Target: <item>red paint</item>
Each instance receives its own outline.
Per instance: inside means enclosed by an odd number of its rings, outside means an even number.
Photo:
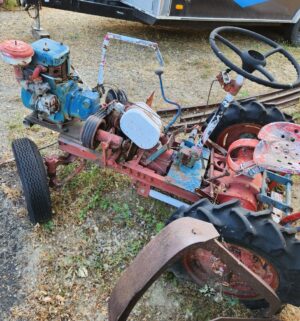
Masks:
[[[213,185],[217,186],[217,191],[213,191],[215,192],[218,203],[223,203],[233,199],[239,199],[241,203],[242,207],[255,211],[259,210],[259,205],[256,196],[260,191],[262,184],[262,174],[257,174],[252,178],[242,175],[237,175],[235,171],[227,168],[226,164],[227,160],[224,156],[214,153],[214,161],[211,166],[210,177],[216,177],[220,175],[227,170],[230,176],[225,176],[215,180]],[[243,161],[247,161],[251,159],[251,154],[246,153],[244,156]]]
[[[250,161],[253,161],[253,153],[255,148],[259,142],[258,140],[254,139],[238,139],[237,141],[233,142],[230,146],[228,150],[227,158],[226,160],[229,168],[234,171],[237,172],[241,170],[241,164],[243,164]]]
[[[258,124],[249,123],[245,123],[243,124],[238,124],[230,126],[225,129],[220,133],[216,142],[219,145],[224,148],[228,149],[231,144],[237,140],[242,138],[245,137],[249,138],[249,136],[256,138],[262,126]]]
[[[247,282],[246,282],[238,275],[232,273],[231,271],[221,259],[217,257],[209,250],[201,248],[198,248],[185,254],[183,258],[183,263],[186,270],[191,277],[197,284],[202,285],[209,284],[213,282],[221,284],[225,294],[242,299],[253,299],[258,297],[258,295]],[[223,243],[230,252],[254,273],[262,278],[272,289],[277,290],[279,283],[279,278],[276,270],[271,263],[266,261],[255,253],[239,246],[227,243]]]
[[[98,141],[107,143],[112,149],[117,149],[121,147],[123,140],[123,138],[119,136],[108,132],[100,129],[101,130],[98,130],[96,134],[96,138]]]
[[[267,141],[271,141],[279,139],[282,140],[291,141],[291,137],[295,141],[296,141],[300,142],[300,125],[294,123],[286,122],[275,122],[264,126],[260,131],[258,135],[259,139]]]
[[[47,169],[47,173],[49,178],[49,185],[53,187],[56,186],[56,187],[61,186],[72,179],[73,177],[82,171],[85,166],[85,162],[81,159],[79,166],[67,177],[62,181],[60,181],[57,177],[57,167],[61,165],[66,165],[74,162],[77,158],[76,156],[69,154],[65,156],[59,156],[55,155],[50,157],[45,157],[44,159],[45,165]]]
[[[294,213],[287,216],[283,218],[280,222],[281,225],[283,225],[294,222],[298,220],[300,220],[300,212],[298,213]]]
[[[300,174],[300,125],[283,122],[279,122],[275,123],[272,123],[263,127],[258,136],[261,140],[255,149],[254,158],[255,163],[261,167],[281,173],[292,174]]]
[[[144,166],[153,170],[157,173],[164,176],[166,175],[169,168],[171,164],[174,151],[172,150],[167,150],[156,159],[148,165],[144,165],[146,163],[144,163],[151,154],[157,151],[157,147],[152,149],[144,152],[140,163]]]
[[[32,57],[34,55],[34,51],[32,47],[28,44],[22,41],[16,40],[6,40],[0,44],[0,51],[5,55],[12,58],[20,59],[24,58],[24,59]]]
[[[37,66],[36,66],[32,74],[31,79],[31,80],[36,81],[41,79],[40,77],[40,73],[42,72],[46,72],[47,70],[47,68],[43,66],[39,65]]]

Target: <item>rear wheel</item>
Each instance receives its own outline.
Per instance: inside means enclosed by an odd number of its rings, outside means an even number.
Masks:
[[[12,148],[16,163],[17,168],[21,181],[29,215],[30,221],[33,223],[44,223],[48,221],[52,218],[51,202],[49,189],[47,176],[42,157],[39,152],[37,147],[34,142],[27,138],[13,140]]]
[[[256,138],[258,133],[263,126],[273,122],[292,121],[292,117],[283,113],[275,106],[266,106],[255,100],[249,100],[241,103],[237,102],[233,102],[225,112],[220,122],[212,133],[210,139],[226,149],[230,146],[230,144],[236,140],[243,138]],[[207,119],[206,124],[210,121],[212,115]]]
[[[300,258],[298,254],[300,249],[300,242],[296,239],[294,234],[289,234],[287,230],[276,224],[272,219],[269,211],[251,212],[241,207],[239,201],[232,201],[218,205],[214,205],[205,199],[203,199],[186,209],[180,209],[171,216],[169,223],[181,217],[191,217],[212,223],[220,234],[220,238],[225,246],[240,260],[275,290],[282,302],[300,306]],[[201,249],[196,249],[185,254],[180,261],[173,265],[172,270],[179,277],[190,280],[202,286],[211,282],[218,285],[225,294],[239,298],[250,308],[257,308],[264,307],[266,303],[251,287],[240,278],[232,273],[224,264],[209,251]]]

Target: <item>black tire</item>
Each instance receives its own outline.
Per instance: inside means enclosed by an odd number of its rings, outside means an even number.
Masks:
[[[292,25],[288,28],[288,39],[290,40],[291,44],[298,47],[299,45],[300,47],[300,19],[298,22]]]
[[[126,104],[128,103],[128,98],[126,93],[123,89],[119,89],[113,90],[115,89],[109,89],[106,96],[105,103],[108,104],[109,104],[111,101],[116,100],[125,105]]]
[[[43,160],[34,142],[27,138],[13,140],[12,148],[16,163],[17,168],[21,181],[26,202],[29,218],[32,223],[47,223],[52,217],[51,202],[48,181]]]
[[[105,102],[107,104],[108,104],[114,100],[118,100],[118,90],[110,89],[109,89],[106,95]]]
[[[230,144],[230,142],[223,141],[220,137],[223,136],[224,131],[225,131],[234,125],[253,124],[257,125],[257,130],[253,130],[258,132],[261,127],[273,122],[286,121],[292,122],[292,117],[282,112],[274,105],[267,106],[255,100],[248,100],[241,103],[237,102],[233,102],[230,106],[225,112],[220,122],[212,133],[210,137],[211,140],[218,143],[221,147],[228,148]],[[254,138],[255,134],[251,136],[247,135],[247,130],[245,126],[245,133],[239,138]],[[204,129],[207,124],[213,116],[213,114],[209,116],[204,125]],[[228,137],[230,138],[230,134]]]
[[[236,245],[249,250],[260,256],[272,265],[277,272],[279,283],[276,291],[282,302],[300,306],[300,241],[296,239],[295,234],[292,234],[284,228],[273,221],[269,211],[252,212],[241,207],[239,201],[235,200],[215,206],[206,199],[202,199],[190,207],[178,209],[171,217],[167,224],[181,217],[191,217],[208,222],[212,223],[216,228],[220,234],[220,239],[228,243]],[[176,276],[186,279],[191,279],[187,272],[182,259],[173,265],[172,270]],[[266,301],[257,299],[248,301],[241,300],[250,308],[258,308],[265,307]]]

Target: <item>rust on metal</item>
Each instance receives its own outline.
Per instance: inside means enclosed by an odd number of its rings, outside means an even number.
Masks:
[[[134,306],[137,302],[151,285],[171,264],[175,262],[183,251],[213,240],[218,237],[218,233],[212,224],[189,218],[182,218],[170,224],[166,227],[154,238],[146,245],[123,274],[114,288],[109,301],[109,321],[122,321],[126,320]]]
[[[78,174],[85,168],[86,163],[84,159],[81,159],[71,154],[68,154],[64,156],[58,156],[56,155],[52,156],[44,157],[44,162],[47,170],[47,174],[49,178],[49,186],[54,187],[60,187],[67,183],[68,182]],[[76,161],[77,159],[79,162],[79,164],[65,179],[61,180],[57,178],[57,167],[61,165],[67,165],[72,163]]]
[[[260,166],[267,169],[288,174],[300,174],[300,125],[282,122],[276,122],[264,126],[257,136],[262,140],[258,144],[255,149],[253,158],[255,163]]]
[[[232,271],[251,284],[254,290],[262,295],[270,305],[266,313],[265,318],[226,318],[220,317],[211,321],[272,321],[271,316],[277,312],[281,306],[280,300],[273,290],[262,280],[246,267],[217,240],[219,235],[212,224],[188,217],[176,220],[163,229],[156,237],[151,240],[137,256],[120,278],[112,292],[109,302],[109,321],[125,321],[136,304],[150,286],[154,283],[165,270],[182,256],[187,251],[195,249],[199,247],[209,249],[218,255],[232,270]]]
[[[223,245],[218,240],[214,240],[215,246],[211,247],[211,244],[208,244],[208,248],[210,247],[211,251],[216,255],[220,257],[225,264],[230,267],[233,272],[238,275],[248,283],[252,285],[250,286],[265,299],[269,303],[269,307],[265,312],[265,317],[271,317],[277,313],[281,306],[281,302],[279,298],[271,287],[241,262]]]

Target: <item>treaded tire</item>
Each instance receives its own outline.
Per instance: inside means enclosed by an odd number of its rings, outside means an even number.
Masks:
[[[119,89],[113,90],[115,89],[109,89],[106,96],[105,101],[106,104],[109,104],[111,101],[116,100],[125,105],[126,104],[128,103],[128,97],[126,93],[123,89]]]
[[[249,123],[258,125],[262,127],[267,124],[274,122],[292,122],[292,117],[282,112],[274,105],[269,105],[267,106],[255,100],[248,100],[241,103],[235,101],[226,110],[220,122],[212,133],[210,139],[215,142],[218,142],[218,139],[224,130],[231,126],[236,125],[240,125]],[[205,128],[213,115],[213,114],[209,116],[204,125],[204,129]],[[229,147],[225,144],[226,146],[221,147]]]
[[[21,181],[26,202],[29,218],[32,223],[44,223],[48,221],[52,218],[51,202],[48,181],[43,161],[37,147],[34,142],[27,138],[13,140],[12,148],[16,163],[17,168]]]
[[[276,292],[283,303],[289,303],[300,307],[300,241],[296,239],[295,234],[289,234],[287,230],[273,221],[269,211],[254,212],[241,208],[239,200],[234,200],[218,205],[211,204],[207,199],[202,199],[188,208],[179,208],[170,218],[167,224],[181,217],[191,217],[208,222],[212,223],[219,232],[221,240],[245,248],[254,252],[272,264],[278,274],[279,280],[279,284]],[[191,279],[185,270],[182,259],[174,264],[171,269],[177,277],[187,279]],[[248,307],[256,309],[266,306],[266,300],[242,300]]]

